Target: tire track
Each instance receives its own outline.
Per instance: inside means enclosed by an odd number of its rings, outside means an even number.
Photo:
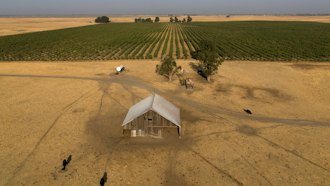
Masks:
[[[308,163],[320,168],[327,172],[330,172],[329,170],[322,166],[304,157],[303,156],[296,153],[290,150],[289,150],[282,146],[256,133],[256,134],[253,135],[257,137],[258,137],[263,140],[267,142],[273,146],[274,146],[283,150],[303,160]],[[228,121],[232,124],[236,126],[240,126],[240,125],[223,117],[222,118]],[[274,126],[272,127],[267,127],[270,128],[276,127]],[[286,125],[282,125],[280,126],[284,126]]]
[[[238,185],[241,185],[239,186],[243,185],[243,183],[233,176],[226,171],[218,167],[211,162],[199,153],[192,149],[193,148],[187,147],[188,151],[189,150],[195,154],[203,160],[208,164],[218,171],[220,173],[227,176],[229,178]]]
[[[273,146],[274,146],[283,150],[290,154],[291,154],[310,164],[311,164],[327,172],[330,172],[329,170],[322,166],[304,157],[303,156],[296,153],[276,143],[262,136],[257,134],[256,136],[263,140],[267,141],[267,142]]]
[[[239,152],[229,144],[227,146],[237,154],[239,154],[239,157],[243,160],[251,167],[255,170],[257,174],[265,180],[269,185],[273,185],[270,180],[257,169],[251,162],[242,155],[239,153],[241,152]],[[220,134],[220,137],[225,141],[229,141],[223,137]],[[234,140],[233,143],[234,143],[238,146],[239,146]],[[271,127],[266,127],[269,128]]]

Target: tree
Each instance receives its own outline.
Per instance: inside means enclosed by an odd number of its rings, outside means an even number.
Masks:
[[[176,17],[174,18],[176,23],[179,22],[179,19]]]
[[[107,23],[111,22],[109,18],[110,17],[104,16],[99,16],[101,17],[97,17],[95,20],[96,23]]]
[[[192,22],[192,19],[189,15],[187,18],[187,22],[189,23]]]
[[[173,23],[174,22],[174,18],[172,17],[170,17],[170,22]]]
[[[155,23],[159,23],[160,22],[160,18],[158,17],[155,18]]]
[[[153,23],[153,20],[151,18],[147,18],[146,17],[145,22],[152,23]]]
[[[192,57],[197,60],[199,60],[200,64],[199,66],[203,76],[205,76],[208,82],[212,81],[211,80],[211,76],[217,73],[217,72],[219,65],[221,65],[224,60],[219,56],[217,52],[215,43],[213,41],[209,40],[201,40],[199,44],[199,49],[195,52],[193,53]]]
[[[157,73],[168,78],[169,81],[173,81],[172,80],[173,75],[177,72],[180,67],[181,69],[180,65],[178,68],[176,62],[173,57],[169,56],[165,56],[161,61],[156,67],[156,73]]]
[[[146,18],[146,19],[139,17],[140,18],[135,18],[135,23],[153,23],[153,20],[150,18]]]
[[[182,22],[185,23],[186,23],[186,18],[183,18]]]

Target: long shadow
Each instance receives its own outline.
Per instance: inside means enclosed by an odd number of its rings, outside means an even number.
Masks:
[[[223,84],[216,90],[219,92],[225,93],[226,94],[230,94],[233,88],[237,88],[241,89],[245,91],[245,95],[244,98],[253,99],[262,101],[264,99],[262,98],[261,98],[256,95],[256,91],[259,91],[265,93],[274,98],[278,100],[285,101],[287,101],[291,99],[291,96],[280,91],[281,90],[271,88],[257,87],[248,86],[244,85],[230,84]]]
[[[202,103],[176,95],[171,92],[167,92],[159,90],[156,92],[165,97],[169,97],[186,106],[194,108],[200,110],[207,110],[210,115],[214,116],[218,116],[219,113],[239,118],[244,119],[254,120],[264,122],[279,123],[297,125],[301,126],[302,125],[315,126],[330,127],[329,123],[305,120],[287,119],[267,117],[257,116],[247,116],[239,112],[234,112],[230,110],[225,108],[217,107],[206,105]],[[59,76],[37,75],[30,75],[8,74],[0,74],[0,77],[7,77],[30,78],[41,78],[60,79],[64,79],[96,81],[100,83],[106,83],[105,87],[103,91],[112,83],[118,83],[126,86],[126,90],[128,90],[127,86],[128,87],[136,87],[143,88],[152,92],[156,88],[150,84],[149,84],[138,78],[134,77],[127,76],[122,76],[119,78],[98,78],[88,77],[66,76]],[[106,95],[115,101],[108,92],[104,92],[104,94],[101,98],[99,108],[95,118],[92,122],[99,122],[105,119],[111,121],[112,118],[102,118],[107,116],[101,114],[101,110],[104,105],[103,99]],[[293,153],[285,148],[263,137],[256,134],[260,138],[261,138],[278,147],[294,155],[299,157],[304,160],[326,171],[328,171],[327,169],[295,153]],[[241,182],[216,166],[214,165],[208,160],[199,154],[199,153],[191,150],[209,164],[216,168],[220,172],[227,175],[234,181],[238,184],[241,184]],[[138,144],[140,148],[154,148],[154,146],[148,144],[144,145]],[[20,169],[24,166],[24,161],[16,170],[14,175],[8,180],[10,181]],[[39,141],[35,148],[37,148],[40,143],[44,137],[48,134],[52,127],[51,127]],[[69,108],[80,99],[76,100],[68,106]],[[54,121],[52,125],[53,127],[61,115]],[[30,156],[33,152],[24,160],[26,161]],[[173,144],[169,143],[166,145],[170,146]],[[140,98],[136,94],[136,98]],[[242,129],[244,133],[245,129]],[[188,145],[187,148],[191,148]],[[120,104],[119,102],[116,104]],[[247,131],[248,133],[251,131]]]
[[[128,75],[117,78],[110,77],[106,78],[83,77],[73,76],[58,76],[36,75],[31,75],[9,74],[0,74],[0,77],[7,77],[30,78],[37,78],[66,79],[87,80],[102,81],[106,81],[110,83],[117,83],[128,86],[132,87],[134,86],[148,90],[149,92],[153,92],[156,90],[161,96],[173,98],[178,102],[187,106],[195,108],[199,110],[201,109],[210,111],[213,113],[219,113],[235,117],[242,119],[246,119],[258,121],[263,122],[281,123],[286,124],[304,126],[315,126],[330,127],[330,123],[306,120],[293,119],[277,118],[252,115],[254,116],[248,116],[244,115],[240,112],[236,112],[219,106],[215,107],[213,106],[209,106],[199,102],[179,96],[174,93],[170,92],[165,92],[160,90],[138,78],[129,76]]]

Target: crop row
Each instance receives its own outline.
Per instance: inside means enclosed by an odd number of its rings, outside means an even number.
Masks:
[[[214,41],[219,55],[229,60],[275,60],[286,61],[299,60],[322,61],[330,61],[330,25],[326,24],[307,22],[225,22],[223,23],[189,23],[184,24],[178,23],[140,24],[123,23],[113,24],[105,24],[66,29],[0,37],[0,61],[37,61],[102,60],[127,59],[159,59],[165,55],[170,55],[178,59],[186,59],[190,58],[192,52],[199,48],[199,41],[206,39]]]

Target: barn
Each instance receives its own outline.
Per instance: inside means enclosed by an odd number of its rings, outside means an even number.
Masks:
[[[123,128],[123,134],[128,133],[132,137],[140,136],[144,136],[163,137],[163,133],[170,130],[176,133],[181,137],[181,128],[180,113],[180,109],[162,97],[156,94],[154,94],[144,99],[133,106],[129,110],[122,124]]]

